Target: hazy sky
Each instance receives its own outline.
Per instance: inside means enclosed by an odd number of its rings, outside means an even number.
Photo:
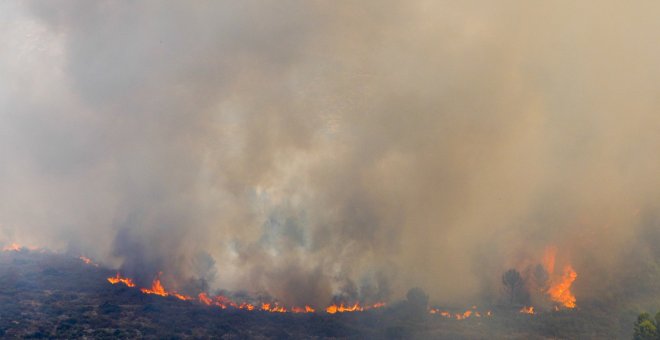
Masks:
[[[412,286],[420,286],[440,303],[459,303],[497,294],[502,271],[537,261],[548,244],[558,246],[560,261],[572,263],[580,276],[575,284],[578,298],[598,290],[593,281],[614,271],[625,249],[645,247],[637,235],[658,213],[660,193],[660,5],[655,1],[375,1],[97,1],[0,2],[0,181],[0,241],[81,252],[147,282],[160,270],[170,286],[185,287],[198,278],[217,288],[265,291],[289,303],[326,304],[333,294],[360,294],[364,299],[399,298]],[[579,291],[588,282],[593,289]]]

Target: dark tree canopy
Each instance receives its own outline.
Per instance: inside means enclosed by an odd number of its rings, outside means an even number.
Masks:
[[[428,306],[429,296],[420,288],[415,287],[409,290],[406,295],[407,300],[405,306],[406,314],[405,318],[412,321],[416,321],[423,320],[428,314],[427,310]]]

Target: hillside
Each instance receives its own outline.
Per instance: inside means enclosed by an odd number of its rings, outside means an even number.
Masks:
[[[86,264],[75,256],[21,250],[0,252],[0,335],[5,337],[38,338],[222,338],[227,339],[250,338],[422,338],[453,339],[498,338],[542,339],[547,338],[616,338],[626,336],[627,328],[634,316],[631,312],[630,320],[614,321],[595,307],[530,315],[495,307],[491,317],[473,317],[462,320],[447,319],[433,314],[415,314],[405,301],[391,304],[385,308],[355,313],[339,313],[332,315],[322,312],[303,314],[261,312],[211,307],[192,301],[182,301],[177,298],[143,294],[138,289],[110,284],[106,279],[115,273],[109,269]]]

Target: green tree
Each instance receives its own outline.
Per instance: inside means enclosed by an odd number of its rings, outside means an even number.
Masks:
[[[523,286],[523,280],[519,272],[515,269],[511,269],[503,274],[502,279],[503,284],[508,295],[510,299],[510,303],[513,304],[517,296],[519,291]]]
[[[651,318],[650,313],[641,313],[638,317],[635,323],[634,328],[634,333],[633,338],[636,340],[654,340],[658,339],[658,331],[655,322]]]

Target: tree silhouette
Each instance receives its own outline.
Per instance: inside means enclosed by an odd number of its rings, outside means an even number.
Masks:
[[[549,274],[542,265],[538,264],[540,265],[535,266],[533,272],[533,274],[534,280],[538,288],[544,290],[548,288],[549,276]]]
[[[425,311],[428,305],[429,296],[420,288],[416,287],[408,291],[406,296],[409,303],[416,308],[422,309]]]
[[[424,318],[428,314],[427,310],[428,306],[429,296],[420,288],[416,287],[409,290],[406,296],[407,300],[407,309],[409,314],[408,317],[412,320],[419,320]]]
[[[510,303],[513,304],[519,291],[523,285],[523,280],[519,272],[515,269],[510,269],[503,274],[502,279],[505,289],[510,298]]]

